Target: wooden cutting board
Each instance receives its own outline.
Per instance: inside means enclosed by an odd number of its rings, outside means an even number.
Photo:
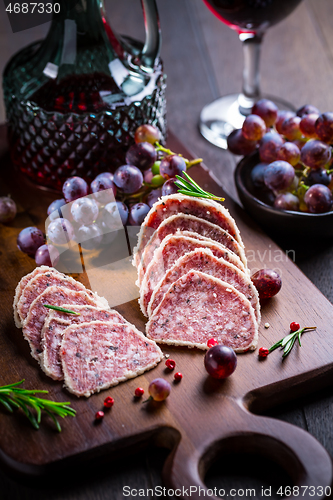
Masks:
[[[292,480],[299,485],[324,487],[332,484],[332,466],[330,458],[324,448],[309,434],[289,424],[256,415],[268,408],[322,387],[332,382],[333,366],[332,325],[333,307],[275,243],[271,240],[253,223],[242,209],[226,195],[218,182],[204,166],[193,167],[191,174],[204,189],[226,197],[225,203],[236,220],[246,247],[249,265],[252,270],[266,267],[278,269],[282,277],[283,284],[281,292],[274,298],[262,304],[262,318],[259,345],[268,347],[287,334],[290,321],[298,321],[303,326],[317,326],[317,331],[303,334],[301,349],[297,345],[284,361],[277,350],[266,359],[259,361],[257,352],[238,355],[238,367],[234,374],[225,381],[212,380],[204,370],[202,351],[183,348],[163,348],[177,363],[176,369],[183,373],[183,380],[177,384],[173,383],[173,373],[166,370],[163,362],[150,372],[87,399],[74,397],[64,390],[61,383],[55,382],[45,376],[30,355],[28,345],[13,322],[12,305],[14,290],[19,280],[34,269],[35,262],[17,249],[16,240],[19,231],[26,226],[35,225],[44,230],[47,206],[57,196],[28,185],[14,172],[5,150],[0,160],[0,195],[11,194],[19,208],[19,214],[10,226],[0,226],[0,309],[0,386],[24,379],[26,389],[48,389],[50,398],[61,401],[69,401],[78,416],[61,421],[62,433],[58,434],[47,418],[38,432],[32,429],[26,418],[18,412],[13,416],[0,408],[0,458],[10,467],[23,472],[34,474],[107,453],[115,457],[149,443],[168,447],[171,451],[164,470],[164,478],[168,485],[174,488],[204,487],[203,480],[207,468],[217,454],[241,451],[266,456],[292,472]],[[157,377],[164,377],[172,383],[172,393],[165,402],[144,404],[133,397],[135,388],[141,386],[147,391],[149,382]],[[144,332],[145,321],[135,300],[116,307],[127,319]],[[108,394],[114,398],[115,404],[101,423],[94,422],[95,412],[103,408],[103,400]],[[113,285],[120,289],[134,286],[127,273],[119,274],[119,283],[113,275]],[[189,155],[173,136],[169,140],[170,149]],[[87,275],[74,275],[86,284]],[[192,490],[192,499],[200,498],[198,493]],[[268,321],[270,328],[263,328]]]

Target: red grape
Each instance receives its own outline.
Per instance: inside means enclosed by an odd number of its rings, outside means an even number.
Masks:
[[[282,132],[282,126],[283,122],[287,119],[295,116],[295,113],[291,111],[283,110],[282,110],[278,112],[278,116],[275,125],[275,127],[278,133],[281,134]]]
[[[177,155],[173,155],[162,159],[159,169],[161,175],[166,179],[174,178],[177,175],[181,175],[186,169],[186,164],[184,158]]]
[[[271,101],[267,99],[261,99],[255,103],[252,109],[252,114],[258,115],[263,119],[267,127],[273,126],[277,119],[278,113],[278,109],[276,105]]]
[[[162,187],[162,195],[164,196],[174,194],[178,192],[178,189],[176,185],[175,184],[176,178],[171,178],[165,182]]]
[[[49,220],[52,221],[56,219],[57,218],[61,218],[62,216],[61,206],[67,205],[65,199],[57,199],[50,204],[47,210],[47,213],[49,217]]]
[[[40,246],[44,245],[45,239],[43,234],[41,230],[36,227],[25,227],[19,234],[17,240],[17,245],[20,250],[25,253],[34,257],[36,252]]]
[[[76,241],[81,244],[82,248],[90,250],[94,249],[98,247],[102,241],[103,237],[103,233],[101,228],[96,224],[92,224],[90,225],[82,225],[78,230],[76,234]]]
[[[317,119],[318,119],[319,115],[317,114],[307,114],[302,117],[300,124],[300,130],[305,137],[312,138],[317,138],[316,127],[315,127]]]
[[[169,383],[165,379],[161,378],[155,378],[150,384],[148,388],[148,391],[151,397],[156,401],[164,401],[169,395],[171,391],[171,387]]]
[[[333,141],[333,114],[332,112],[328,112],[320,115],[317,120],[315,125],[315,129],[318,136],[321,140],[325,142],[330,143]]]
[[[141,188],[143,181],[143,175],[141,171],[135,166],[129,165],[123,165],[116,170],[114,174],[114,182],[119,189],[126,193],[132,194],[136,192]]]
[[[204,362],[205,368],[209,375],[217,379],[223,379],[228,377],[235,371],[237,364],[237,359],[236,355],[234,351],[231,347],[220,345],[215,345],[208,350],[205,355]]]
[[[319,111],[315,106],[309,105],[305,105],[303,106],[297,110],[297,116],[301,117],[301,118],[307,115],[314,114],[320,115],[318,114],[320,113]]]
[[[141,142],[133,145],[129,148],[126,154],[126,160],[127,164],[136,166],[138,168],[142,171],[146,170],[152,167],[157,159],[157,153],[154,146],[148,142]]]
[[[300,151],[297,145],[293,143],[289,142],[285,142],[280,148],[277,153],[277,160],[282,160],[287,162],[294,166],[298,164],[300,159]]]
[[[48,237],[53,243],[62,245],[67,243],[74,238],[74,230],[72,225],[67,219],[59,218],[51,222],[48,227],[47,232]]]
[[[134,205],[130,208],[128,220],[128,224],[134,226],[140,226],[144,220],[146,216],[150,210],[150,207],[146,204],[141,202]]]
[[[259,116],[255,114],[249,114],[245,119],[243,123],[242,129],[242,133],[245,138],[251,141],[257,141],[261,139],[265,135],[266,129],[266,124],[264,120]]]
[[[117,191],[115,184],[113,182],[113,175],[109,173],[102,173],[97,176],[92,182],[90,186],[91,191],[94,195],[94,197],[99,203],[106,204],[113,201],[116,195]]]
[[[151,208],[156,201],[162,196],[162,190],[159,188],[152,190],[148,195],[146,200],[149,207]]]
[[[257,145],[257,141],[250,141],[245,138],[242,133],[242,129],[236,129],[230,133],[227,139],[228,148],[233,154],[238,155],[247,155],[251,153],[256,149]]]
[[[260,298],[265,299],[270,298],[277,294],[280,290],[282,285],[282,280],[278,273],[270,269],[261,269],[254,274],[251,279],[258,292]]]
[[[50,266],[48,267],[56,266],[59,260],[60,255],[57,249],[57,248],[52,245],[50,245],[44,244],[37,249],[35,256],[35,260],[37,265],[40,266]]]
[[[144,171],[143,175],[144,181],[145,183],[150,184],[154,175],[152,171],[152,169],[147,169],[149,170]]]
[[[328,172],[324,169],[316,169],[314,170],[310,170],[310,171],[304,179],[305,184],[309,186],[311,186],[315,184],[322,184],[328,186],[329,186],[332,180],[332,175],[327,173]]]
[[[277,159],[277,153],[280,148],[284,143],[284,139],[280,135],[275,132],[268,132],[263,138],[260,143],[259,148],[259,153],[261,161],[267,163],[271,163]]]
[[[14,201],[9,197],[0,197],[0,223],[1,223],[5,224],[10,222],[15,218],[17,211],[16,205]]]
[[[287,189],[291,184],[294,178],[295,174],[294,168],[288,163],[280,160],[281,161],[275,161],[268,165],[264,173],[264,181],[266,186],[270,189],[274,191],[281,191]]]
[[[321,184],[313,184],[307,191],[304,197],[304,201],[307,206],[310,213],[323,213],[327,212],[331,210],[333,205],[333,198],[332,193],[328,187]]]
[[[124,227],[127,223],[129,211],[127,205],[120,201],[115,201],[117,202],[112,202],[106,205],[103,210],[101,216],[102,221],[104,222],[109,229],[119,229],[119,216]]]
[[[97,219],[99,212],[99,208],[96,201],[92,197],[88,196],[89,197],[80,198],[76,200],[72,203],[71,209],[71,213],[75,221],[80,224],[87,225],[91,224]]]
[[[331,157],[331,148],[325,143],[321,141],[317,140],[309,140],[303,147],[301,151],[301,162],[307,166],[313,169],[322,169],[329,161]]]
[[[297,116],[293,116],[295,117],[288,118],[282,123],[281,127],[281,131],[282,135],[286,137],[290,141],[302,138],[302,134],[300,130],[300,126],[301,118]]]
[[[264,178],[264,173],[267,168],[268,164],[266,163],[259,163],[252,169],[251,174],[251,179],[254,186],[258,188],[262,188],[265,187]]]
[[[289,192],[285,193],[283,193],[278,195],[275,200],[274,203],[274,207],[283,210],[298,211],[299,209],[299,201],[298,197]]]
[[[144,125],[139,126],[136,130],[134,139],[136,143],[148,142],[152,144],[156,144],[155,143],[160,141],[160,132],[157,128],[153,126],[148,124],[144,124]]]
[[[88,194],[88,186],[85,180],[79,177],[75,176],[67,179],[63,185],[62,191],[65,199],[67,203],[75,200]]]

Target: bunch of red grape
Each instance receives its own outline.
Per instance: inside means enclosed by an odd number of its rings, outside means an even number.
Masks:
[[[36,263],[40,265],[55,265],[59,258],[59,253],[56,246],[65,244],[71,240],[75,240],[84,248],[89,250],[111,243],[116,235],[115,228],[120,217],[123,226],[127,225],[140,226],[154,203],[163,195],[169,195],[177,192],[175,175],[180,175],[200,159],[189,161],[159,144],[160,134],[159,130],[150,125],[141,125],[135,132],[135,144],[128,149],[126,156],[126,164],[119,167],[114,173],[106,172],[100,174],[93,180],[89,186],[83,178],[77,176],[68,178],[63,185],[62,189],[63,197],[52,202],[47,211],[49,222],[47,230],[47,238],[53,244],[45,245],[44,235],[38,228],[32,227],[26,228],[19,234],[17,242],[19,248],[24,252],[35,257]],[[67,203],[71,203],[70,209],[63,209]]]
[[[238,155],[247,155],[258,149],[260,161],[251,171],[251,179],[257,195],[261,200],[281,210],[288,210],[315,213],[323,213],[331,211],[333,206],[333,181],[332,177],[333,167],[332,145],[333,141],[333,112],[320,113],[318,109],[310,105],[303,106],[295,113],[288,111],[279,111],[274,103],[266,99],[262,99],[255,104],[250,115],[245,119],[242,129],[235,130],[228,136],[228,147],[231,152]]]

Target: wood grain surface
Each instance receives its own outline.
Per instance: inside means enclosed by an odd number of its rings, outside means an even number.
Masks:
[[[168,117],[170,126],[190,149],[201,155],[229,192],[235,196],[232,172],[236,161],[229,153],[221,151],[205,142],[197,132],[198,115],[202,106],[214,98],[239,88],[242,61],[241,51],[237,35],[217,21],[208,11],[200,0],[159,0],[158,4],[163,32],[163,56],[168,77]],[[331,0],[305,0],[294,14],[268,32],[263,49],[262,70],[263,89],[284,97],[298,106],[308,101],[323,110],[333,110],[333,95],[331,91],[332,71],[332,31],[333,13]],[[119,459],[111,464],[92,463],[84,470],[81,465],[71,468],[52,482],[40,480],[22,484],[0,471],[1,499],[81,499],[123,499],[122,486],[129,483],[133,488],[161,486],[160,470],[167,454],[152,447],[147,452],[140,451],[131,458]],[[293,401],[269,414],[307,430],[319,440],[332,455],[333,441],[331,427],[333,402],[331,389],[323,389],[313,396]],[[240,487],[279,484],[284,480],[283,471],[266,459],[260,461],[237,458],[236,464],[228,455],[227,459],[221,457],[207,475],[206,482],[209,486]],[[288,241],[281,243],[285,249],[296,249],[296,262],[316,286],[332,301],[333,297],[332,279],[333,251],[329,244],[319,246],[317,242],[302,241],[297,247]],[[139,3],[132,0],[107,1],[111,23],[117,30],[143,38]],[[4,11],[0,17],[0,63],[2,67],[12,53],[45,33],[45,26],[12,35]],[[25,227],[30,219],[23,213],[16,229]],[[28,212],[34,222],[39,222],[32,206]],[[6,296],[5,282],[1,281],[1,298]],[[22,207],[25,193],[21,193]]]

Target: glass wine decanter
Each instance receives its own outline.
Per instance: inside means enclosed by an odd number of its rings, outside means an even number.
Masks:
[[[165,75],[159,55],[161,42],[159,22],[155,0],[142,0],[146,36],[145,45],[128,37],[121,37],[113,31],[106,17],[103,0],[59,0],[61,15],[54,16],[49,32],[44,41],[31,44],[13,57],[5,67],[3,83],[8,125],[8,134],[12,161],[20,171],[38,185],[60,190],[64,180],[70,176],[78,175],[89,181],[103,171],[113,171],[125,162],[125,152],[133,141],[135,129],[142,123],[149,123],[159,127],[163,141],[166,133]]]

